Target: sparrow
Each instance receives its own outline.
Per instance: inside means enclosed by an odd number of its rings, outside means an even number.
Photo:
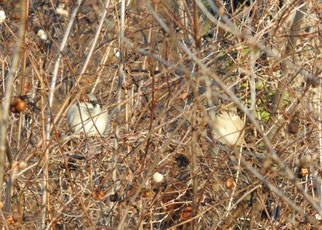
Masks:
[[[223,113],[217,115],[214,120],[214,127],[213,134],[215,138],[216,139],[221,143],[226,145],[231,146],[235,145],[240,146],[244,143],[244,138],[243,129],[245,125],[244,121],[236,114],[227,112],[223,112]]]
[[[103,112],[95,96],[91,94],[85,94],[80,98],[79,102],[75,102],[70,108],[67,113],[67,122],[71,130],[74,134],[78,134],[86,132],[87,136],[91,136],[102,135],[106,128],[108,121],[107,111]]]

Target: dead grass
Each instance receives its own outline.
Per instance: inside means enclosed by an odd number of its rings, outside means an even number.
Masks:
[[[0,226],[4,229],[282,229],[318,229],[322,217],[321,173],[322,159],[321,114],[321,3],[315,0],[307,1],[302,6],[298,0],[277,1],[255,1],[228,12],[223,8],[222,1],[216,1],[218,11],[206,1],[126,1],[124,10],[120,1],[83,1],[74,17],[70,17],[77,8],[77,1],[33,1],[25,6],[29,13],[25,19],[20,11],[25,5],[15,1],[0,1],[0,7],[8,17],[0,26],[1,92],[1,145],[8,148],[1,148],[3,179],[0,189]],[[103,108],[109,111],[109,125],[103,137],[73,137],[69,132],[65,117],[68,106],[84,92],[94,92]],[[224,146],[212,136],[215,115],[224,110],[235,111],[245,122],[245,140],[243,146]],[[14,96],[20,96],[28,108],[20,113],[7,113],[6,108]],[[157,171],[164,175],[163,183],[155,183],[151,177]],[[69,17],[54,13],[62,2]],[[41,28],[49,38],[42,40],[37,34]],[[12,93],[5,87],[12,78]],[[20,53],[14,47],[19,47],[19,37],[22,44]],[[14,58],[19,61],[14,68]]]

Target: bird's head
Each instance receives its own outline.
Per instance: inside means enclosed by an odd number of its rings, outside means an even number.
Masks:
[[[98,107],[99,107],[97,99],[93,94],[85,94],[80,97],[80,106],[83,106],[88,108],[89,109],[94,109]]]

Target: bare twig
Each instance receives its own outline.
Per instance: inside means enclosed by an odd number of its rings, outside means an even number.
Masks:
[[[1,119],[0,134],[0,185],[2,188],[4,177],[4,171],[6,152],[6,146],[5,144],[6,138],[9,113],[9,107],[12,93],[14,76],[15,76],[18,67],[18,63],[20,58],[22,45],[23,45],[23,39],[25,35],[25,30],[26,4],[27,4],[25,0],[21,0],[21,17],[18,35],[18,37],[13,55],[12,64],[7,78],[6,87],[6,91],[4,100],[2,108],[1,115],[2,121]],[[2,190],[0,190],[0,198],[2,193]]]

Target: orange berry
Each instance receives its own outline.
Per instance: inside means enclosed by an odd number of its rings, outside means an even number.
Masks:
[[[230,178],[226,180],[226,189],[230,189],[234,187],[234,183],[232,179]]]
[[[14,113],[17,113],[22,112],[26,109],[27,105],[27,103],[25,101],[18,97],[14,97],[14,98],[10,106],[10,111]]]

